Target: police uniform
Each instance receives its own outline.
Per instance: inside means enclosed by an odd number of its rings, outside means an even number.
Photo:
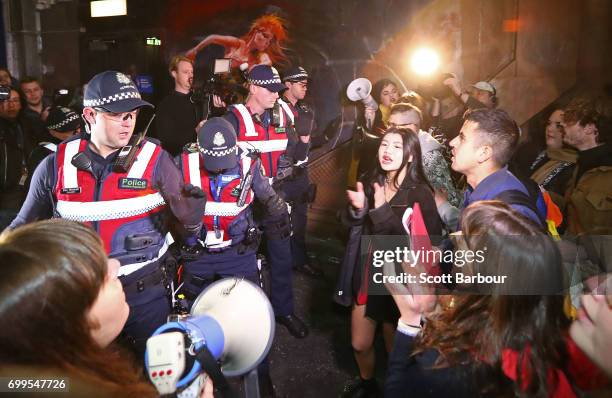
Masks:
[[[319,278],[323,276],[322,271],[309,263],[305,240],[307,221],[307,212],[308,204],[311,199],[310,184],[307,167],[308,157],[308,145],[305,151],[293,160],[293,169],[291,175],[279,183],[279,187],[291,207],[290,215],[292,231],[291,246],[294,269],[312,277]],[[296,126],[294,131],[302,135],[310,135],[313,121],[312,112],[303,104],[298,102],[294,105],[286,99],[279,99],[278,101],[289,124]],[[295,67],[286,71],[283,77],[283,82],[296,82],[308,80],[308,73],[301,67]]]
[[[66,107],[54,107],[49,112],[46,123],[46,131],[42,141],[35,147],[29,155],[27,162],[27,166],[29,173],[28,180],[26,187],[28,186],[33,172],[41,161],[50,154],[56,152],[58,145],[62,140],[52,135],[48,132],[51,130],[62,133],[73,132],[81,127],[81,119],[79,115],[71,109]]]
[[[190,233],[198,233],[204,205],[203,199],[185,197],[182,192],[183,186],[180,172],[167,152],[154,140],[145,139],[137,148],[136,161],[124,172],[113,171],[113,164],[120,151],[118,150],[104,158],[91,148],[89,134],[79,134],[58,145],[57,152],[47,157],[35,171],[27,198],[18,215],[11,225],[12,228],[25,223],[54,216],[86,223],[98,232],[108,255],[121,263],[119,274],[130,309],[130,314],[124,329],[125,334],[136,340],[136,348],[143,351],[146,340],[157,327],[166,322],[170,309],[167,281],[171,278],[167,251],[172,238],[167,232],[166,213],[171,210]],[[100,112],[124,113],[142,107],[153,107],[141,99],[137,89],[128,77],[119,72],[107,71],[94,76],[88,84],[84,97],[84,107],[91,107]]]
[[[278,322],[286,326],[293,336],[301,338],[307,336],[307,328],[294,314],[294,308],[292,284],[292,269],[289,216],[275,218],[263,217],[264,232],[266,239],[266,249],[267,259],[271,267],[270,283],[271,287],[271,295],[270,299]],[[282,118],[283,112],[278,112],[280,120],[274,120],[271,110],[267,109],[260,115],[253,115],[246,105],[242,104],[231,105],[224,118],[229,121],[237,132],[238,140],[237,145],[247,154],[253,151],[259,151],[266,176],[272,178],[276,176],[279,160],[290,144],[286,129],[288,124]],[[250,70],[248,79],[250,84],[265,88],[272,92],[279,92],[285,88],[275,68],[265,65],[257,65]],[[301,145],[298,141],[297,146]]]
[[[247,156],[239,157],[235,131],[229,122],[222,118],[214,118],[207,121],[198,132],[198,144],[187,145],[178,160],[185,182],[202,189],[207,199],[199,241],[203,247],[198,256],[184,261],[181,278],[184,290],[189,300],[193,300],[203,289],[216,279],[227,277],[242,277],[260,284],[256,255],[259,241],[257,228],[253,220],[252,205],[255,198],[264,203],[269,203],[269,199],[276,194],[261,173],[261,161]]]

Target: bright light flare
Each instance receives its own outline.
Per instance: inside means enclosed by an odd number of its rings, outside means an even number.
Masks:
[[[126,0],[99,0],[95,1],[91,1],[90,6],[90,14],[92,18],[99,17],[118,16],[127,15],[127,9]]]
[[[412,68],[415,73],[421,76],[429,76],[435,73],[438,69],[440,62],[437,52],[430,48],[420,48],[413,53],[410,63]]]

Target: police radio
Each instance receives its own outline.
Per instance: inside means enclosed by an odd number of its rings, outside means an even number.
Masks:
[[[275,127],[284,127],[282,126],[281,125],[281,112],[282,112],[280,103],[276,101],[271,111],[271,125]]]
[[[155,116],[154,113],[141,133],[133,134],[126,146],[122,147],[113,164],[112,171],[118,173],[127,173],[136,159],[136,155],[145,136]]]

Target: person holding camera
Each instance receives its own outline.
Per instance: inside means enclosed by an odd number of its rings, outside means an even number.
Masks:
[[[40,219],[58,217],[89,223],[100,235],[109,256],[120,261],[119,277],[123,285],[131,309],[124,333],[135,340],[137,350],[143,350],[146,340],[155,329],[165,322],[170,310],[168,286],[171,279],[174,265],[167,251],[173,239],[168,233],[168,221],[171,214],[191,233],[197,234],[201,226],[201,217],[205,203],[203,198],[195,197],[185,190],[180,172],[169,155],[157,142],[139,135],[133,138],[136,119],[141,108],[153,106],[141,99],[139,92],[129,77],[117,71],[105,71],[94,76],[89,82],[85,91],[83,116],[87,124],[88,134],[79,134],[59,145],[56,152],[43,160],[34,173],[27,198],[11,228]]]
[[[278,93],[286,88],[282,83],[276,68],[266,65],[255,65],[248,74],[249,94],[244,104],[232,104],[224,117],[230,122],[238,135],[238,146],[247,153],[256,151],[260,153],[262,166],[267,177],[275,178],[280,171],[282,159],[287,157],[296,160],[303,160],[306,156],[308,144],[301,141],[291,142],[292,134],[287,134],[287,125],[277,104]],[[303,338],[307,336],[308,330],[306,326],[294,313],[292,282],[292,267],[290,237],[291,231],[288,215],[285,219],[264,221],[264,231],[266,239],[267,257],[271,267],[271,302],[278,322],[285,326],[294,337]]]
[[[291,175],[281,181],[279,186],[286,200],[290,203],[291,209],[290,215],[292,228],[291,245],[293,260],[293,269],[313,278],[321,278],[324,274],[319,268],[309,263],[305,240],[307,221],[307,211],[308,203],[312,201],[313,189],[309,181],[307,164],[308,156],[304,160],[296,161],[291,165]],[[303,101],[306,95],[309,77],[305,69],[301,67],[294,67],[284,73],[282,80],[286,88],[278,102],[281,106],[288,123],[294,126],[293,131],[300,135],[294,138],[295,142],[299,141],[310,146],[310,135],[314,126],[314,116],[312,111]]]
[[[159,138],[164,149],[170,153],[173,157],[181,154],[184,145],[188,143],[193,142],[196,134],[195,129],[201,119],[197,108],[191,98],[193,82],[193,62],[191,59],[181,55],[177,55],[172,58],[169,67],[169,72],[175,82],[174,91],[160,101],[156,111],[155,128],[155,136]]]

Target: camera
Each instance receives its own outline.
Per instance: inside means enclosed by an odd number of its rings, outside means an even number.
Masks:
[[[205,79],[203,85],[193,90],[190,98],[193,103],[201,104],[203,108],[203,119],[207,119],[212,110],[212,96],[217,95],[227,105],[238,103],[248,93],[245,87],[230,75],[231,69],[231,59],[220,58],[222,59],[215,59],[213,66],[212,77]]]
[[[9,99],[10,97],[11,87],[3,85],[0,85],[0,101],[5,101]]]

